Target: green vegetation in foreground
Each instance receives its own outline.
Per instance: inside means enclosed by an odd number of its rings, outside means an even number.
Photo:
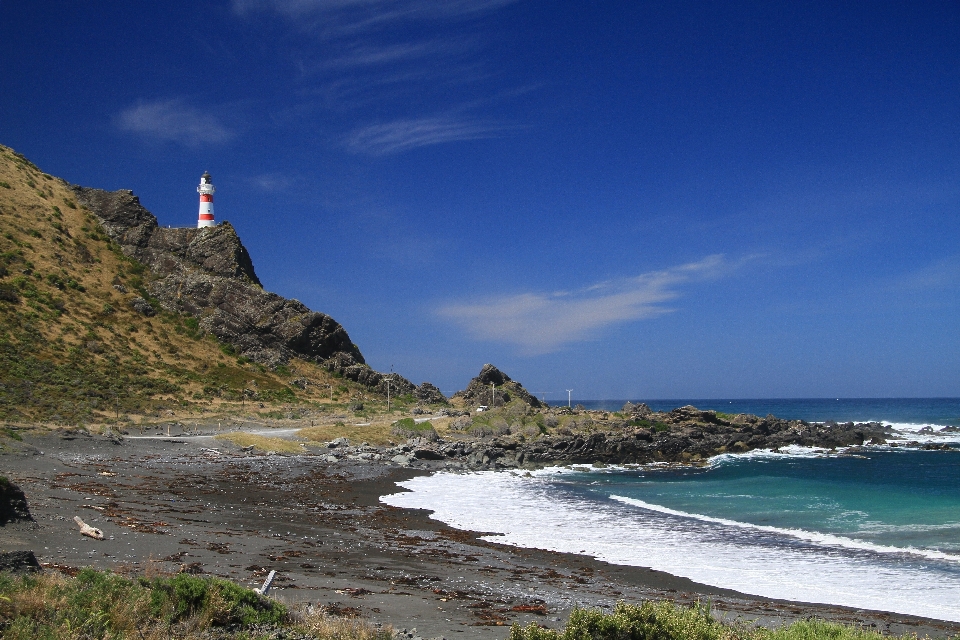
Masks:
[[[87,638],[157,640],[161,638],[255,638],[268,635],[268,628],[288,628],[311,637],[344,640],[389,640],[389,630],[378,630],[360,621],[328,619],[320,614],[305,615],[290,611],[280,603],[223,579],[180,574],[174,576],[129,578],[88,568],[81,570],[74,578],[50,573],[20,577],[0,573],[0,636],[8,640],[76,639]],[[214,628],[221,631],[215,637],[209,634]]]
[[[8,640],[76,640],[91,638],[142,640],[220,638],[249,639],[275,637],[280,628],[303,636],[326,640],[391,640],[391,628],[376,628],[360,620],[328,617],[321,613],[293,611],[275,601],[223,579],[185,575],[131,578],[87,568],[72,578],[58,573],[18,576],[0,572],[0,636]],[[776,630],[718,621],[705,606],[683,607],[668,601],[648,602],[636,605],[619,602],[611,615],[598,610],[574,610],[563,630],[548,629],[532,623],[526,627],[514,624],[508,640],[916,640],[916,635],[886,636],[877,631],[818,620],[802,620]]]
[[[668,601],[648,602],[637,605],[618,603],[613,613],[605,614],[599,610],[574,609],[563,631],[548,629],[532,623],[526,627],[514,624],[508,640],[877,640],[894,638],[872,630],[817,620],[803,620],[775,630],[721,622],[712,617],[708,608],[703,606],[683,607]],[[902,636],[902,640],[915,640],[916,635]]]

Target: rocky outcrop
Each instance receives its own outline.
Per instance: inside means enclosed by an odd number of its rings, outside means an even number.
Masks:
[[[17,485],[10,482],[7,478],[0,476],[0,526],[3,526],[10,522],[33,521],[33,517],[30,513],[24,493]]]
[[[424,382],[415,388],[413,394],[417,401],[424,404],[448,404],[446,396],[434,385],[428,382]]]
[[[485,364],[478,375],[470,381],[466,389],[455,393],[453,397],[466,406],[476,406],[480,405],[495,406],[503,406],[515,399],[521,400],[532,407],[538,408],[543,405],[537,398],[524,389],[524,387],[491,364]]]
[[[347,352],[340,352],[322,362],[328,370],[345,378],[364,385],[386,396],[389,388],[389,394],[394,397],[415,393],[416,386],[401,375],[394,373],[384,374],[376,371],[361,361],[358,362],[352,354]]]
[[[813,424],[797,420],[789,421],[770,416],[737,415],[729,419],[719,417],[714,411],[701,411],[693,407],[682,407],[667,413],[650,412],[645,419],[626,421],[602,419],[599,411],[590,424],[602,428],[590,432],[564,433],[557,431],[534,438],[498,437],[478,440],[435,443],[429,447],[442,458],[470,468],[510,468],[570,463],[641,464],[656,462],[697,463],[722,453],[739,453],[757,449],[777,449],[791,445],[831,448],[885,443],[892,430],[879,423]]]
[[[149,292],[166,310],[197,316],[201,328],[234,347],[239,354],[261,364],[274,367],[296,357],[321,363],[342,355],[351,361],[351,366],[365,367],[363,356],[340,324],[327,315],[312,311],[301,303],[263,290],[248,252],[228,221],[209,228],[161,228],[154,217],[131,191],[125,190],[111,192],[74,186],[77,200],[97,216],[108,235],[119,244],[123,252],[148,266],[153,276],[149,284]],[[132,298],[130,303],[141,313],[148,316],[152,308],[146,300]],[[374,387],[381,381],[357,374],[356,380]]]
[[[33,551],[14,551],[12,552],[0,552],[0,572],[21,573],[28,573],[41,572],[42,568],[37,559]]]

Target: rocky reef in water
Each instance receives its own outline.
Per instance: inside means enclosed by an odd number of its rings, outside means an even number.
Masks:
[[[644,404],[630,406],[629,417],[619,418],[602,411],[561,412],[574,417],[574,431],[569,427],[553,427],[535,437],[512,434],[488,439],[456,440],[411,443],[397,450],[413,459],[447,461],[447,466],[479,469],[518,468],[570,463],[643,464],[656,462],[697,463],[722,453],[740,453],[758,449],[777,449],[793,445],[828,449],[869,444],[885,444],[892,433],[891,428],[880,423],[810,423],[800,420],[784,420],[771,415],[761,417],[745,414],[730,416],[687,406],[668,412],[653,412]],[[547,413],[545,421],[556,423],[556,413]]]

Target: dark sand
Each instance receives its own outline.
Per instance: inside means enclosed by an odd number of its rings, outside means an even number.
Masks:
[[[190,571],[226,577],[249,586],[258,586],[271,568],[278,572],[271,595],[291,604],[309,602],[346,615],[354,614],[426,637],[505,638],[512,622],[561,627],[573,606],[611,608],[616,602],[668,598],[684,604],[707,600],[722,617],[776,625],[813,616],[890,631],[942,637],[960,634],[960,624],[887,613],[770,600],[701,585],[660,572],[606,564],[587,557],[511,547],[479,540],[476,534],[447,527],[422,511],[396,509],[380,504],[379,497],[399,490],[394,483],[430,470],[428,461],[418,469],[352,459],[333,462],[324,455],[261,455],[212,438],[124,439],[120,445],[105,437],[80,435],[68,440],[55,434],[26,437],[18,452],[0,452],[0,472],[23,488],[36,522],[0,527],[0,551],[33,550],[44,566],[69,572],[83,565],[135,573]],[[74,515],[103,530],[106,540],[97,541],[80,536]]]

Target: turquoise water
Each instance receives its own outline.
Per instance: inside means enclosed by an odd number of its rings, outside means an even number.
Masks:
[[[960,424],[960,399],[840,400],[700,400],[646,401],[653,409],[668,410],[680,405],[813,421],[882,421],[904,442],[917,441],[951,445],[946,452],[877,445],[840,453],[797,447],[714,457],[706,467],[651,466],[598,469],[584,466],[540,470],[531,474],[495,472],[425,476],[402,483],[410,492],[384,497],[383,501],[399,506],[433,510],[434,517],[456,527],[501,534],[491,539],[507,544],[586,554],[611,563],[654,568],[703,583],[768,597],[875,609],[960,621],[960,434],[941,430],[945,425]],[[606,409],[619,409],[623,401],[610,401]]]
[[[851,456],[722,456],[703,469],[658,469],[561,475],[555,482],[600,502],[613,495],[695,516],[703,516],[765,527],[829,534],[883,546],[931,550],[960,555],[960,451],[870,450]]]
[[[960,425],[960,398],[896,398],[878,399],[829,398],[825,399],[690,399],[656,400],[632,399],[633,403],[644,402],[655,411],[669,411],[677,407],[691,405],[703,410],[714,410],[732,414],[747,413],[762,416],[772,414],[780,418],[821,422],[831,420],[839,422],[852,421],[883,421],[891,423],[940,425]],[[587,400],[578,402],[586,408],[618,411],[627,400]]]

